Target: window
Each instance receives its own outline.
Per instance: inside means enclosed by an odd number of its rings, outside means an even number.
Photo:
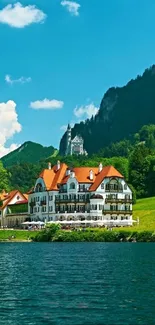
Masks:
[[[104,183],[101,184],[101,189],[104,189]]]
[[[124,184],[124,190],[127,190],[127,184]]]
[[[75,187],[75,183],[72,182],[70,185],[70,189],[73,189],[74,191]]]
[[[52,201],[53,200],[53,196],[51,196],[53,195],[49,196],[49,201]]]
[[[49,206],[49,212],[52,212],[53,210],[53,206]]]

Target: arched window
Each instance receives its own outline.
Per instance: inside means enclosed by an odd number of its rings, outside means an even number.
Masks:
[[[127,184],[124,184],[124,190],[127,190]]]
[[[39,182],[36,186],[36,190],[34,191],[38,192],[42,192],[43,190],[42,184],[40,183]]]
[[[70,185],[70,189],[76,190],[75,189],[75,183],[72,182]]]

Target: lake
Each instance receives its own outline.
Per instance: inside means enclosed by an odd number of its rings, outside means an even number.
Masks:
[[[131,324],[135,325],[142,324],[147,325],[155,324],[155,244],[151,243],[0,243],[0,325],[65,325],[100,325]]]

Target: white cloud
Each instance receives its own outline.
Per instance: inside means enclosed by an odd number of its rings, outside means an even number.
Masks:
[[[26,83],[31,82],[32,78],[31,80],[31,77],[26,78],[24,77],[23,76],[17,79],[12,79],[10,75],[6,75],[5,77],[5,81],[10,84],[19,83],[23,84]]]
[[[0,146],[0,158],[15,150],[20,147],[20,143],[19,145],[14,143],[9,146],[11,147],[7,147],[7,148],[1,145]]]
[[[13,101],[9,100],[8,102],[4,103],[0,103],[0,157],[1,157],[7,153],[18,147],[17,146],[16,144],[10,144],[12,145],[8,148],[5,147],[6,141],[12,137],[15,133],[19,133],[21,130],[21,125],[18,121],[18,116],[16,110],[16,103]]]
[[[79,3],[73,1],[63,0],[62,2],[61,0],[61,5],[67,8],[67,9],[72,15],[77,16],[79,15],[79,10],[81,6]]]
[[[45,98],[44,100],[38,100],[34,102],[32,102],[30,103],[30,107],[37,110],[42,109],[47,109],[52,110],[59,109],[63,107],[64,103],[63,101],[59,101],[54,99],[50,100]]]
[[[24,7],[20,2],[18,2],[14,4],[9,4],[1,10],[0,11],[0,23],[8,24],[9,26],[18,28],[22,28],[29,25],[33,23],[40,23],[45,21],[46,15],[43,11],[39,10],[35,5],[29,5]]]
[[[96,115],[99,109],[100,108],[96,107],[93,103],[90,104],[85,106],[81,106],[78,108],[77,106],[74,110],[74,114],[77,118],[81,118],[83,117],[87,118],[91,118],[91,117]]]

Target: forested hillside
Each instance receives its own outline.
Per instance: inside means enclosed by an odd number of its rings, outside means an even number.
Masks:
[[[105,94],[102,100],[98,114],[90,119],[75,125],[72,130],[72,139],[76,134],[80,134],[84,139],[84,146],[89,154],[97,153],[98,151],[114,142],[119,141],[125,138],[130,139],[133,134],[137,132],[144,125],[152,123],[155,123],[155,66],[150,67],[152,68],[146,70],[142,76],[138,76],[135,80],[131,80],[126,86],[122,87],[110,88]],[[64,155],[66,143],[66,132],[62,138],[60,144],[60,155]]]
[[[44,147],[41,145],[37,143],[32,142],[28,141],[30,142],[26,142],[21,146],[17,149],[7,155],[2,158],[3,165],[7,167],[10,166],[21,163],[37,163],[39,160],[47,158],[50,156],[54,155],[54,154],[57,150],[53,147],[52,146],[48,147]]]
[[[123,140],[119,142],[113,143],[109,146],[106,147],[96,154],[87,156],[68,156],[64,157],[60,156],[52,156],[45,159],[38,160],[38,163],[29,163],[23,162],[4,168],[0,163],[0,189],[20,189],[24,192],[28,191],[35,183],[36,179],[43,168],[47,168],[49,160],[54,166],[59,158],[60,162],[65,162],[69,167],[84,166],[98,166],[101,161],[103,166],[112,165],[118,169],[124,176],[136,194],[138,199],[139,198],[155,196],[155,125],[146,125],[129,140]]]

